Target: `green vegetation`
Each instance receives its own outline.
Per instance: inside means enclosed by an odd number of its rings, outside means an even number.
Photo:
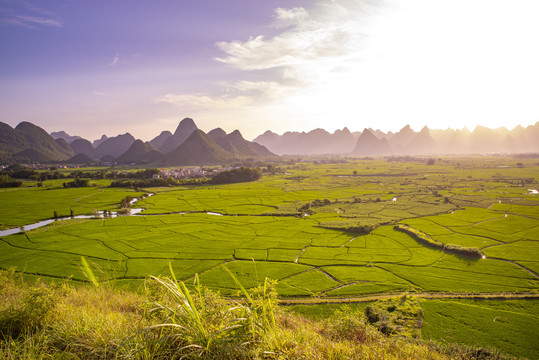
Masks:
[[[474,258],[484,258],[484,254],[478,249],[473,247],[462,247],[457,245],[449,244],[445,244],[441,242],[431,239],[428,235],[409,226],[404,224],[399,224],[394,226],[394,229],[405,233],[409,235],[421,243],[425,244],[427,246],[435,248],[446,252],[469,257]]]
[[[241,300],[228,300],[195,282],[193,287],[173,278],[149,277],[139,293],[123,291],[110,284],[98,287],[76,286],[68,281],[47,285],[38,280],[24,281],[11,270],[0,272],[0,356],[4,359],[37,358],[66,359],[169,359],[173,358],[198,359],[336,359],[353,358],[384,359],[469,359],[509,359],[499,352],[486,349],[451,346],[409,338],[408,325],[421,313],[414,298],[403,297],[369,307],[367,311],[371,319],[386,317],[392,333],[377,331],[359,309],[339,308],[325,319],[310,321],[276,305],[276,294],[270,281],[266,279],[260,287],[249,292],[235,279],[242,296]],[[418,329],[418,323],[410,328]]]
[[[424,311],[424,325],[422,331],[422,339],[433,339],[451,343],[456,342],[469,345],[494,347],[513,355],[535,359],[539,353],[539,345],[537,341],[537,330],[539,326],[539,302],[535,300],[507,300],[503,301],[457,300],[425,300],[420,303]]]
[[[219,173],[212,178],[212,183],[219,184],[246,182],[255,181],[261,179],[261,173],[259,169],[255,169],[246,167],[241,167],[241,168],[224,171]]]
[[[0,177],[0,188],[9,187],[18,187],[22,185],[22,181],[13,179],[9,175],[5,174],[1,174]]]
[[[74,215],[91,214],[96,210],[112,210],[119,209],[121,200],[127,196],[138,197],[144,193],[127,189],[108,188],[109,180],[91,181],[96,186],[76,188],[64,188],[61,180],[49,180],[43,182],[41,187],[31,187],[25,186],[14,189],[8,189],[0,190],[0,229],[11,228],[33,223],[42,220],[53,218],[54,210],[61,217],[71,215],[71,209]]]
[[[41,188],[36,181],[25,181],[21,187],[0,190],[0,227],[10,228],[57,216],[91,214],[95,210],[112,210],[127,206],[131,198],[150,192],[155,195],[136,203],[145,209],[141,215],[113,218],[58,221],[39,229],[0,238],[0,268],[7,269],[13,266],[26,275],[37,274],[44,280],[72,277],[72,284],[89,281],[79,270],[80,257],[84,256],[91,265],[101,267],[100,285],[112,282],[120,287],[135,288],[149,276],[169,275],[169,262],[179,281],[188,283],[197,278],[212,291],[218,291],[225,296],[237,295],[238,284],[225,270],[229,270],[248,291],[253,291],[268,278],[275,279],[278,297],[306,300],[359,299],[369,296],[389,296],[455,293],[463,295],[536,293],[539,288],[539,198],[527,189],[538,189],[539,170],[532,159],[523,159],[524,167],[505,167],[515,159],[481,157],[475,158],[443,158],[426,167],[425,162],[366,160],[322,164],[310,163],[290,163],[279,168],[283,171],[268,171],[257,181],[229,184],[193,184],[185,186],[145,188],[139,192],[126,188],[113,188],[103,169],[96,169],[89,188],[62,188],[63,180],[43,180]],[[146,174],[133,172],[120,176],[127,182],[146,180]],[[447,306],[438,313],[450,317],[456,308]],[[503,347],[508,353],[519,354],[510,347]],[[389,329],[397,325],[389,320],[385,323]],[[486,346],[502,347],[495,343],[482,342]]]

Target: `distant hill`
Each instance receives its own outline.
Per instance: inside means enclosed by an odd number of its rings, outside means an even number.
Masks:
[[[55,139],[56,144],[65,151],[65,152],[70,154],[74,152],[73,151],[67,141],[61,138],[57,138],[59,139]]]
[[[111,155],[106,155],[98,159],[103,163],[112,163],[116,162],[116,157],[115,157]]]
[[[166,153],[168,153],[174,150],[184,142],[194,131],[198,129],[194,121],[190,118],[184,118],[179,124],[176,130],[173,135],[167,138],[160,149],[161,150]]]
[[[79,136],[72,136],[68,134],[64,131],[59,131],[57,132],[51,132],[50,135],[55,139],[63,139],[69,144],[71,144],[74,140],[82,138]]]
[[[168,166],[179,166],[202,165],[214,165],[223,163],[231,159],[232,155],[221,147],[205,133],[201,130],[197,129],[179,146],[171,152],[165,156],[165,164]]]
[[[108,137],[107,136],[103,134],[101,138],[99,139],[94,140],[92,143],[93,147],[95,148],[97,147],[102,143],[108,139]]]
[[[137,139],[130,147],[126,152],[119,156],[116,160],[120,164],[129,164],[133,163],[138,164],[146,164],[156,162],[163,158],[163,153],[154,147],[150,142],[146,142],[146,143],[141,140]]]
[[[80,153],[75,155],[69,159],[65,161],[63,161],[67,164],[81,164],[79,165],[95,163],[96,161],[91,158],[87,155],[83,153]]]
[[[150,141],[151,145],[155,147],[157,149],[161,149],[168,138],[172,136],[172,133],[169,131],[162,131],[161,133]]]
[[[207,135],[215,141],[216,141],[219,139],[224,138],[227,134],[223,129],[219,128],[216,128],[207,133]]]
[[[430,131],[426,125],[419,133],[414,133],[412,139],[405,149],[406,149],[405,154],[434,154],[439,153],[438,149],[438,145],[430,135]]]
[[[95,149],[91,142],[85,139],[81,138],[73,141],[70,145],[72,149],[75,154],[85,154],[89,156],[91,158],[96,158],[95,153]]]
[[[334,154],[364,156],[368,155],[447,154],[502,153],[539,153],[539,122],[526,127],[518,126],[511,130],[504,127],[493,129],[478,125],[472,132],[466,128],[460,129],[433,130],[425,126],[421,131],[415,132],[408,124],[395,133],[367,128],[360,132],[352,132],[346,127],[332,133],[320,128],[307,132],[286,132],[280,135],[268,130],[251,142],[245,139],[238,129],[229,134],[220,128],[215,128],[207,134],[198,130],[197,126],[191,118],[184,118],[178,125],[173,135],[170,131],[163,131],[149,142],[137,141],[131,134],[127,133],[110,138],[105,135],[92,143],[88,140],[59,131],[49,134],[41,128],[29,122],[22,122],[14,128],[7,124],[0,122],[0,163],[5,164],[16,162],[38,162],[45,163],[66,161],[78,154],[85,154],[91,159],[105,159],[109,162],[119,160],[125,163],[164,163],[174,165],[193,165],[214,164],[241,159],[255,158],[262,159],[284,154],[297,155],[315,155]],[[183,146],[188,139],[192,139],[187,145]],[[77,162],[84,157],[76,157]]]
[[[134,143],[136,139],[129,133],[124,134],[109,138],[96,147],[95,151],[95,155],[98,159],[106,155],[110,155],[117,158],[118,157],[128,150],[130,146]]]
[[[293,155],[298,154],[324,154],[347,153],[352,151],[355,143],[355,139],[352,133],[346,127],[342,130],[338,130],[331,134],[323,129],[315,129],[309,132],[286,132],[281,136],[269,131],[267,131],[253,140],[255,142],[266,147],[270,151],[280,155],[287,154]]]
[[[356,147],[354,149],[353,154],[362,155],[382,155],[390,153],[390,147],[388,141],[384,138],[380,139],[376,137],[372,131],[368,129],[364,129],[357,141]]]
[[[22,122],[14,128],[4,123],[0,123],[0,160],[3,162],[12,162],[16,161],[23,162],[55,162],[65,160],[73,156],[73,152],[67,143],[63,140],[57,141],[43,129],[29,122]]]
[[[345,154],[363,155],[386,154],[459,154],[539,152],[539,121],[535,124],[527,127],[518,126],[511,130],[505,128],[491,129],[481,126],[477,126],[472,133],[466,128],[455,130],[451,129],[443,130],[432,130],[425,126],[420,132],[413,131],[408,124],[396,133],[385,133],[379,130],[366,129],[362,132],[349,132],[347,128],[341,131],[337,130],[334,134],[330,134],[319,128],[307,133],[289,132],[279,135],[269,130],[256,137],[254,141],[267,147],[270,151],[280,154],[304,154],[308,155],[325,154]],[[364,131],[368,130],[368,134],[362,138]],[[350,147],[351,138],[354,144]],[[375,138],[382,141],[377,142]]]
[[[260,144],[253,143],[245,140],[239,130],[236,130],[229,134],[224,136],[216,136],[218,135],[222,135],[224,132],[217,134],[214,129],[213,137],[215,137],[214,141],[225,150],[231,154],[233,158],[252,158],[274,156],[276,156]]]

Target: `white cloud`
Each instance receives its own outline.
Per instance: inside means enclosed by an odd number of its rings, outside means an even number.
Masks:
[[[251,103],[252,99],[246,96],[230,96],[226,95],[222,96],[214,97],[201,94],[168,94],[154,99],[154,103],[165,103],[191,110],[216,110],[221,109],[242,107]]]
[[[408,123],[417,130],[425,125],[438,128],[484,125],[513,127],[519,123],[530,124],[538,121],[539,109],[536,100],[539,96],[539,49],[536,45],[539,27],[535,14],[539,13],[539,3],[535,0],[515,0],[509,8],[504,0],[491,0],[436,2],[429,0],[384,0],[379,2],[355,0],[320,0],[306,8],[276,9],[271,33],[276,35],[251,34],[244,40],[221,41],[215,45],[224,53],[216,61],[234,68],[235,79],[219,84],[221,93],[185,95],[169,94],[155,101],[195,109],[221,110],[219,118],[246,119],[246,127],[258,122],[269,122],[274,131],[301,130],[331,126],[336,129],[347,125],[352,131],[368,127],[397,131]]]
[[[20,15],[15,17],[3,18],[0,20],[2,23],[12,25],[21,26],[29,28],[36,28],[37,25],[56,27],[62,27],[63,25],[61,21],[49,18],[32,16],[22,16]]]
[[[32,29],[34,29],[40,26],[59,27],[63,27],[63,22],[58,15],[51,11],[35,6],[28,2],[24,1],[3,1],[0,8],[0,12],[2,15],[0,18],[0,23],[8,25],[20,26]]]
[[[284,27],[292,25],[307,18],[308,17],[308,13],[305,9],[300,7],[290,9],[280,8],[275,9],[276,24],[273,25],[276,27]]]
[[[280,26],[285,22],[290,28],[278,35],[267,39],[261,35],[250,38],[246,41],[240,41],[220,42],[216,44],[227,56],[216,58],[216,60],[236,67],[243,70],[259,70],[283,67],[294,67],[319,64],[330,60],[335,61],[349,54],[352,43],[357,40],[360,35],[360,28],[356,25],[357,19],[337,5],[333,6],[326,5],[323,12],[319,9],[309,13],[303,8],[284,9],[280,8],[276,10],[276,25]]]
[[[113,59],[108,65],[109,66],[115,66],[119,64],[120,62],[120,58],[119,54],[116,54]]]

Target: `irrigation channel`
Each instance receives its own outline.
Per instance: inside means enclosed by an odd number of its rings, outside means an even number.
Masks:
[[[405,296],[411,296],[423,299],[465,299],[488,300],[522,300],[539,299],[539,293],[512,293],[508,292],[498,293],[456,293],[434,292],[425,292],[415,293],[405,292],[403,293],[382,294],[359,296],[352,297],[334,298],[284,298],[279,300],[279,305],[287,306],[302,305],[344,304],[349,303],[356,303],[371,302],[379,300],[383,300]]]

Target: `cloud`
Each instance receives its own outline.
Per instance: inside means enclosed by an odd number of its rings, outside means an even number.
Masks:
[[[246,41],[239,40],[218,42],[216,46],[224,52],[225,56],[216,58],[217,61],[231,65],[240,69],[249,71],[288,67],[301,67],[312,64],[318,67],[320,63],[332,61],[340,62],[343,57],[347,56],[356,45],[361,36],[357,13],[361,9],[357,6],[344,6],[345,1],[333,1],[328,4],[319,5],[309,12],[303,8],[295,8],[289,9],[279,8],[275,10],[275,27],[289,26],[289,28],[274,37],[267,38],[262,35],[251,37]]]
[[[275,16],[276,22],[273,27],[284,27],[292,25],[308,17],[308,13],[305,9],[300,7],[290,9],[280,8],[275,9]]]
[[[110,94],[104,92],[98,91],[94,91],[93,94],[99,96],[109,96]]]
[[[168,94],[154,99],[154,103],[165,103],[194,110],[210,110],[241,107],[250,104],[252,100],[250,97],[240,95],[238,96],[234,96],[226,95],[214,97],[201,94]]]
[[[52,19],[39,17],[29,16],[17,16],[9,18],[1,18],[1,22],[5,24],[20,26],[34,29],[38,25],[56,27],[61,27],[64,25],[60,21]]]
[[[277,35],[267,36],[261,35],[251,36],[245,41],[236,40],[219,42],[215,45],[223,52],[223,56],[214,59],[218,62],[229,65],[239,70],[238,81],[221,83],[221,95],[211,96],[204,94],[186,95],[168,94],[153,101],[157,103],[166,103],[193,109],[228,109],[244,107],[255,103],[259,106],[283,103],[290,97],[314,84],[319,86],[325,82],[328,77],[345,77],[352,56],[362,35],[358,24],[358,15],[363,9],[357,1],[334,0],[329,2],[320,2],[308,10],[302,7],[286,8],[278,8],[274,10],[274,19],[269,28],[280,29]],[[359,2],[364,4],[367,0]]]
[[[119,54],[116,54],[113,59],[108,65],[109,66],[115,66],[119,64],[120,62],[120,58]]]
[[[0,8],[0,12],[3,13],[0,19],[0,23],[8,25],[19,26],[34,29],[41,26],[52,27],[63,27],[63,22],[58,15],[53,12],[37,7],[26,1],[20,1],[18,2],[6,2],[2,8]]]

